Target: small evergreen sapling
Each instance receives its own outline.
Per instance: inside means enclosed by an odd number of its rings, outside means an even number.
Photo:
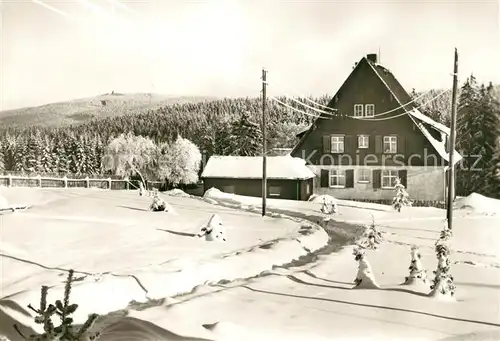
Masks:
[[[412,246],[411,251],[411,262],[409,267],[410,275],[405,278],[405,284],[412,284],[419,281],[423,283],[428,283],[427,275],[427,271],[423,269],[421,258],[421,254],[417,246]]]
[[[360,243],[362,247],[368,249],[372,250],[376,250],[383,240],[382,234],[381,233],[377,227],[375,223],[375,221],[373,215],[372,216],[372,222],[370,226],[366,227],[365,233],[364,234],[364,238]]]
[[[399,212],[401,212],[401,208],[404,206],[411,206],[413,202],[409,199],[409,195],[406,190],[404,185],[402,184],[400,179],[398,178],[396,179],[395,188],[395,196],[393,199],[392,204],[395,209]]]
[[[355,260],[358,261],[358,271],[356,277],[354,281],[354,288],[371,289],[376,289],[380,287],[376,282],[374,275],[371,269],[371,267],[366,258],[365,252],[362,247],[358,247],[353,250],[353,255],[355,256]]]
[[[437,269],[434,271],[435,277],[431,286],[430,285],[431,291],[430,296],[435,297],[442,297],[453,298],[455,293],[454,277],[449,273],[450,269],[450,262],[448,258],[450,254],[449,241],[452,236],[452,232],[447,225],[447,221],[445,221],[443,230],[440,234],[440,238],[435,242],[435,249],[438,261]]]
[[[17,325],[13,326],[23,339],[31,341],[54,341],[58,340],[71,341],[97,340],[99,337],[99,332],[92,335],[88,332],[94,325],[98,317],[98,314],[91,314],[81,328],[76,328],[73,324],[73,318],[70,316],[77,310],[78,305],[69,303],[74,271],[69,270],[65,288],[63,301],[58,300],[53,304],[47,305],[48,286],[42,286],[41,291],[41,297],[39,309],[34,308],[30,303],[27,307],[36,313],[35,319],[35,323],[43,325],[44,334],[39,335],[37,334],[26,337],[22,334]],[[59,326],[55,326],[53,319],[55,315],[59,315],[61,322]]]

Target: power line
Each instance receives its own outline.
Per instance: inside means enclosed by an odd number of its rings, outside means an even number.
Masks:
[[[332,118],[321,117],[321,115],[317,115],[311,114],[295,108],[281,101],[275,97],[273,96],[268,96],[268,98],[273,100],[282,105],[296,112],[309,116],[316,118],[325,119],[331,120]]]

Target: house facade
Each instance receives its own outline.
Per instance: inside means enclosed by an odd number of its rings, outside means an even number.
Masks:
[[[262,197],[262,157],[230,156],[211,156],[206,165],[201,176],[203,182],[204,192],[211,188],[216,188],[224,192],[247,196]],[[270,156],[266,158],[267,198],[299,200],[308,200],[313,192],[313,180],[315,176],[314,172],[305,165],[305,160],[298,158],[293,158],[289,155],[285,156]]]
[[[369,54],[358,62],[346,80],[329,103],[328,107],[334,109],[330,114],[322,113],[307,130],[299,134],[300,140],[291,152],[291,156],[304,159],[309,168],[315,173],[314,190],[316,194],[328,194],[341,199],[388,200],[393,198],[395,181],[399,177],[413,200],[432,201],[445,201],[447,181],[448,154],[447,143],[450,129],[432,120],[420,112],[418,106],[390,71],[378,63],[376,54]],[[461,156],[455,152],[455,162],[459,161]]]

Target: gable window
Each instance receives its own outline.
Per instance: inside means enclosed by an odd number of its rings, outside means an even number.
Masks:
[[[398,171],[396,170],[382,170],[381,175],[381,180],[382,188],[392,189],[395,186],[396,180],[398,177]]]
[[[269,186],[269,196],[280,196],[281,190],[282,189],[278,186]]]
[[[354,107],[354,116],[357,117],[362,117],[363,115],[363,106],[364,108],[363,104],[355,104]]]
[[[358,148],[362,149],[369,148],[369,136],[367,135],[358,135]]]
[[[329,186],[331,187],[344,188],[345,186],[346,181],[345,176],[345,170],[339,169],[332,169],[331,171],[330,169],[329,180]]]
[[[331,138],[331,153],[343,153],[344,151],[344,136],[342,135],[332,135]]]
[[[373,117],[375,114],[375,105],[373,104],[366,104],[365,107],[365,117]]]
[[[357,173],[358,173],[358,182],[361,183],[369,183],[370,181],[370,177],[371,171],[368,169],[359,169]]]
[[[384,153],[397,153],[397,136],[384,136],[383,143],[383,147]]]

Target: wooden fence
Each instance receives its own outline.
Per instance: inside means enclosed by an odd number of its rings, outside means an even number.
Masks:
[[[33,176],[9,175],[0,175],[0,186],[15,187],[28,187],[51,188],[96,188],[112,190],[127,190],[139,188],[139,180],[130,180],[126,178],[122,179],[102,178],[91,178],[87,177],[83,178],[68,178],[67,176],[59,177],[46,177],[39,175]],[[159,188],[165,183],[156,181],[146,181],[146,185],[147,189]]]

